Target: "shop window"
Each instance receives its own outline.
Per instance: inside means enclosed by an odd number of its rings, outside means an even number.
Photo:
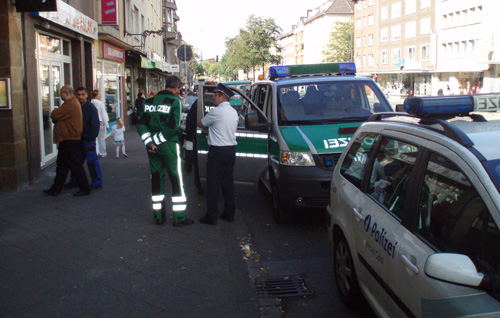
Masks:
[[[57,54],[61,54],[61,39],[57,38],[47,35],[40,34],[39,39],[39,48],[40,52],[43,52]]]

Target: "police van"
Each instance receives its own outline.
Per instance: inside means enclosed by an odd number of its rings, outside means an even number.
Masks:
[[[253,83],[251,97],[238,90],[243,102],[237,109],[240,119],[237,134],[237,157],[235,171],[235,182],[254,185],[263,184],[272,194],[272,198],[275,222],[286,223],[290,221],[296,208],[326,208],[328,201],[329,187],[332,173],[338,159],[353,134],[360,125],[374,113],[393,111],[380,87],[370,78],[356,76],[356,69],[354,63],[323,63],[321,64],[272,66],[269,71],[269,79]],[[202,116],[213,107],[212,99],[214,86],[210,87],[204,86],[199,93],[198,116]],[[198,151],[201,172],[206,161],[203,157],[208,150],[206,139],[200,130],[198,138]]]
[[[332,180],[328,216],[329,235],[334,247],[334,263],[336,286],[341,300],[347,305],[357,306],[363,294],[379,317],[500,317],[500,311],[500,186],[500,148],[497,143],[500,138],[500,94],[479,94],[444,97],[411,97],[404,101],[405,112],[375,114],[357,130],[334,171]]]

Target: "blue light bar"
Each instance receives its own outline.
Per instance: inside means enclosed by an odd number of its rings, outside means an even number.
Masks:
[[[271,66],[269,70],[269,78],[276,78],[296,76],[304,75],[337,74],[348,74],[352,75],[356,73],[355,63],[351,62],[343,62],[339,63],[331,63],[309,64],[291,65]]]
[[[407,113],[419,116],[432,115],[466,114],[474,110],[474,101],[471,95],[464,95],[460,96],[434,97],[411,97],[404,100],[404,108]]]

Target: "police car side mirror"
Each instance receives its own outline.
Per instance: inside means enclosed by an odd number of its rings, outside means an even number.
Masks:
[[[485,277],[485,275],[477,271],[476,267],[472,261],[468,256],[460,254],[442,253],[437,253],[428,257],[424,269],[426,276],[451,283],[473,287],[480,287]]]
[[[404,104],[397,104],[395,108],[396,112],[405,112],[404,108]]]
[[[257,131],[262,132],[267,132],[268,130],[268,126],[267,121],[262,121],[259,119],[259,115],[255,112],[251,112],[245,115],[245,128],[249,130]]]

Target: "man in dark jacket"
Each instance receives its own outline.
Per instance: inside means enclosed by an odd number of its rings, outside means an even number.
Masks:
[[[87,161],[87,165],[92,181],[90,187],[94,189],[98,189],[102,187],[102,174],[96,150],[96,139],[98,135],[100,126],[97,109],[88,99],[88,93],[85,87],[80,87],[76,89],[76,97],[80,103],[82,108],[83,124],[83,128],[80,146],[82,162]]]

